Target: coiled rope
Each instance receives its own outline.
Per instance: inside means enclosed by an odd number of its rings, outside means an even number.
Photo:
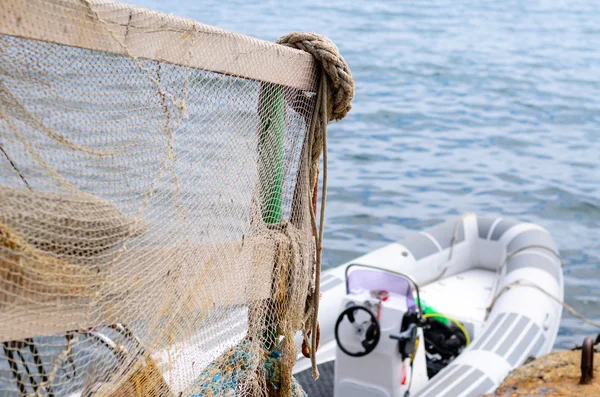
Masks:
[[[314,114],[312,118],[309,133],[310,138],[308,143],[311,165],[309,179],[311,188],[318,183],[318,167],[321,154],[323,155],[323,168],[322,191],[319,223],[317,227],[314,204],[313,189],[308,189],[311,220],[316,247],[315,290],[310,303],[307,314],[311,320],[310,328],[311,334],[310,353],[313,378],[317,379],[319,375],[316,363],[316,357],[318,328],[318,318],[320,291],[320,281],[321,261],[327,182],[327,125],[330,121],[343,119],[351,108],[351,102],[354,96],[354,81],[347,63],[340,54],[337,46],[326,37],[313,33],[294,32],[286,35],[277,40],[278,44],[302,50],[311,54],[319,66],[320,72],[320,78]],[[304,329],[304,334],[306,339],[306,333]]]
[[[463,334],[465,336],[466,346],[469,346],[471,343],[471,339],[469,334],[463,324],[454,318],[448,316],[440,313],[428,313],[423,315],[423,318],[427,319],[428,318],[440,318],[445,319],[453,323]]]
[[[322,151],[325,152],[326,125],[331,121],[343,119],[351,109],[351,102],[354,96],[355,85],[348,65],[345,60],[340,54],[336,45],[326,37],[314,33],[294,32],[282,37],[275,43],[301,50],[311,54],[321,69],[319,93],[322,97],[317,99],[313,121],[317,128],[311,128],[313,134],[312,151],[312,164],[318,163]]]

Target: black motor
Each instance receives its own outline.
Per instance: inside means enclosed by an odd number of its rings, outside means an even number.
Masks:
[[[427,359],[427,367],[428,377],[431,378],[434,376],[460,354],[466,345],[466,338],[462,331],[454,325],[447,325],[434,318],[427,318],[424,328],[425,347]]]

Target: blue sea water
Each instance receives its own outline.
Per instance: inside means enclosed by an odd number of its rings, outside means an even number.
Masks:
[[[600,53],[597,48],[600,43],[600,2],[593,0],[492,1],[458,0],[357,1],[341,0],[317,1],[194,0],[128,0],[133,3],[271,41],[291,31],[314,31],[332,38],[348,61],[357,85],[352,111],[344,121],[329,126],[330,181],[324,256],[325,266],[332,267],[420,229],[468,212],[503,216],[537,223],[548,229],[556,240],[565,261],[566,301],[587,316],[600,321]],[[556,347],[570,347],[598,331],[565,312]]]

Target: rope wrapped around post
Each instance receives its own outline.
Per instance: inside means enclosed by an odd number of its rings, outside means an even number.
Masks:
[[[276,43],[282,45],[302,50],[311,54],[321,68],[321,81],[325,80],[328,94],[324,100],[327,106],[324,114],[319,100],[316,105],[314,117],[318,128],[314,129],[312,148],[312,164],[318,164],[323,148],[323,140],[325,136],[327,123],[334,120],[338,121],[344,118],[351,109],[351,102],[354,96],[354,81],[347,63],[340,54],[336,45],[326,37],[315,33],[293,32],[280,38]]]
[[[315,289],[305,317],[310,324],[304,324],[304,334],[306,339],[306,327],[311,331],[310,355],[314,380],[319,377],[316,361],[316,352],[318,345],[318,316],[320,292],[320,281],[321,261],[327,182],[327,142],[326,135],[328,123],[334,120],[338,121],[344,118],[351,108],[351,102],[354,96],[354,81],[347,63],[340,54],[337,46],[326,37],[313,33],[294,32],[281,37],[276,43],[301,50],[311,54],[319,65],[320,73],[320,79],[315,108],[309,132],[310,136],[308,144],[311,163],[309,182],[314,187],[318,182],[318,170],[321,153],[323,157],[323,172],[320,217],[318,227],[316,220],[316,210],[313,203],[313,189],[308,189],[312,227],[316,245],[316,262],[314,280]]]

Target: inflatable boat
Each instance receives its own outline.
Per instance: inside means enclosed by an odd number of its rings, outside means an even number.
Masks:
[[[312,376],[310,360],[300,355],[293,374],[310,397],[473,397],[493,391],[515,367],[522,365],[529,357],[537,357],[551,351],[557,334],[562,311],[563,289],[562,262],[554,241],[545,229],[535,224],[469,214],[411,235],[400,242],[391,244],[340,266],[322,273],[319,321],[321,332],[320,345],[316,356],[320,377],[315,381]],[[302,337],[297,335],[298,348],[302,343]]]

